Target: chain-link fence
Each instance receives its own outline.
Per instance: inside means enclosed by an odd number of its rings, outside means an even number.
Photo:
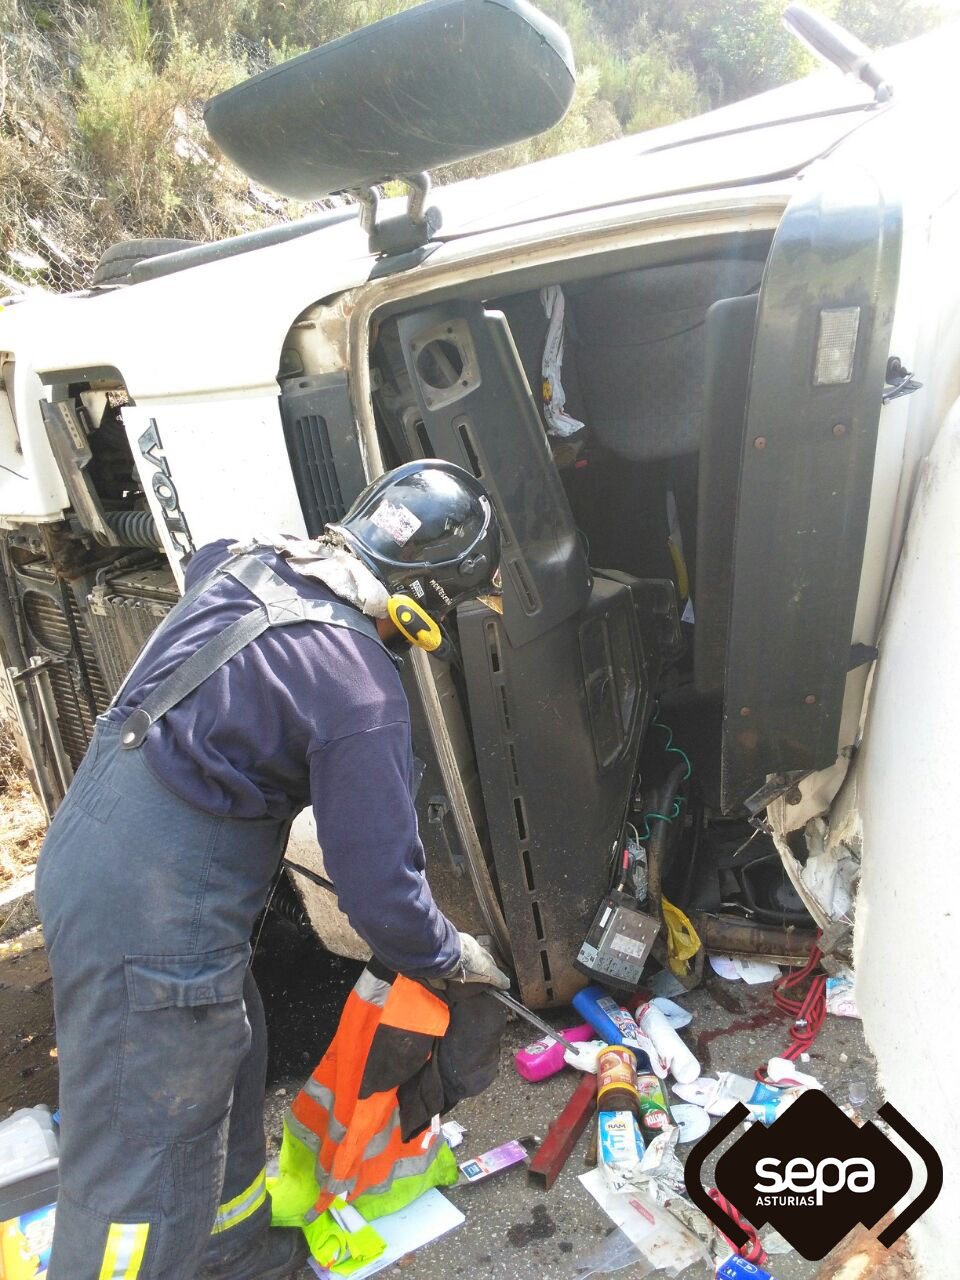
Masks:
[[[65,247],[39,218],[26,216],[19,228],[14,247],[7,249],[5,255],[7,270],[0,272],[0,289],[4,293],[16,293],[31,287],[39,287],[58,292],[70,292],[84,288],[89,282],[93,264]]]

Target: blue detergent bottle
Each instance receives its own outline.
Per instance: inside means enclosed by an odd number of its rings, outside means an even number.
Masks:
[[[599,985],[593,985],[582,990],[573,997],[573,1005],[585,1020],[611,1045],[623,1045],[631,1049],[637,1059],[637,1074],[651,1074],[652,1068],[649,1057],[642,1047],[644,1036],[632,1015]]]

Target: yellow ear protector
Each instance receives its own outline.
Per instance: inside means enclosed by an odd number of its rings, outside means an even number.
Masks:
[[[408,642],[431,653],[437,652],[443,642],[444,638],[439,626],[415,600],[405,594],[395,594],[390,596],[387,602],[387,608],[390,619]]]

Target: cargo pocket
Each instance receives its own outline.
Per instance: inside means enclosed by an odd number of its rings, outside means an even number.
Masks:
[[[219,1121],[227,1111],[237,1070],[251,1043],[251,1032],[243,1000],[243,983],[250,955],[249,943],[193,956],[129,956],[125,958],[126,1008],[114,1111],[115,1123],[122,1131],[162,1143],[193,1138]]]

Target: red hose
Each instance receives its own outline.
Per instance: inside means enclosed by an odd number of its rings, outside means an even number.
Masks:
[[[789,972],[774,982],[772,990],[773,998],[778,1007],[791,1017],[792,1023],[789,1031],[791,1043],[780,1056],[792,1061],[810,1048],[822,1025],[826,1014],[825,993],[827,977],[823,972],[817,973],[822,957],[820,949],[814,944],[806,963],[801,969]],[[809,985],[802,996],[795,998],[787,994],[809,980]],[[767,1081],[766,1072],[759,1069],[755,1074],[760,1081]]]
[[[748,1240],[742,1247],[737,1248],[725,1233],[721,1232],[733,1251],[741,1257],[758,1266],[762,1266],[767,1260],[767,1255],[760,1242],[757,1232],[752,1226],[726,1198],[714,1187],[707,1190],[709,1197],[742,1228],[749,1236]]]

